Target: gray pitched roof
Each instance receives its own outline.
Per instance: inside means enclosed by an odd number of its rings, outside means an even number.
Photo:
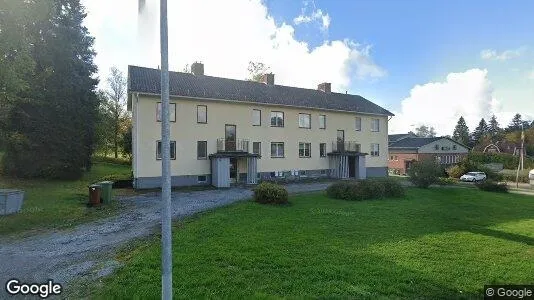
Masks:
[[[389,149],[417,149],[421,147],[441,139],[446,138],[447,137],[434,137],[430,138],[414,137],[407,137],[399,140],[395,142],[389,144]]]
[[[170,95],[175,96],[229,100],[240,102],[251,102],[261,104],[275,104],[289,106],[347,111],[383,115],[394,116],[391,112],[358,95],[335,93],[327,93],[317,90],[277,85],[269,85],[257,82],[242,80],[237,80],[203,75],[197,76],[189,73],[169,72]],[[128,66],[128,91],[152,94],[160,94],[160,70],[135,66]]]
[[[388,139],[390,144],[394,142],[396,142],[401,139],[408,137],[417,137],[411,133],[407,133],[405,134],[394,134],[388,135]]]

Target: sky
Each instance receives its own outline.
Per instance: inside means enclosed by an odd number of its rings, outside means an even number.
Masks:
[[[482,118],[489,119],[494,113],[502,126],[508,125],[515,113],[521,113],[524,119],[534,120],[534,0],[501,1],[495,0],[265,0],[169,0],[168,5],[169,29],[169,62],[171,71],[180,71],[195,61],[204,62],[206,75],[239,79],[247,78],[249,61],[264,62],[275,75],[275,84],[315,89],[320,82],[331,82],[333,91],[360,95],[394,113],[389,126],[389,133],[404,133],[423,125],[433,126],[439,135],[451,135],[459,117],[463,116],[472,131]],[[96,62],[103,88],[111,67],[115,66],[126,74],[128,64],[157,68],[159,64],[159,0],[146,0],[145,10],[139,15],[137,0],[82,0],[88,15],[84,23],[95,38]]]

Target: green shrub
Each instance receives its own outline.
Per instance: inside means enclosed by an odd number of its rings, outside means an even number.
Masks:
[[[378,182],[384,186],[384,196],[387,197],[402,197],[406,194],[404,188],[401,183],[397,180],[392,179],[387,177],[385,178],[378,178],[370,179],[370,180]]]
[[[487,181],[480,182],[475,184],[479,189],[484,191],[493,192],[507,193],[508,191],[508,186],[504,183],[499,183],[489,180],[485,180]]]
[[[457,180],[453,178],[441,177],[439,177],[438,180],[437,184],[440,185],[444,186],[447,185],[452,185],[457,183]]]
[[[464,174],[466,173],[463,168],[458,165],[455,165],[447,169],[447,173],[449,177],[458,179],[459,178]]]
[[[356,182],[338,182],[331,184],[326,190],[327,196],[330,198],[348,200],[350,200],[351,196],[351,192],[352,186]]]
[[[115,181],[128,180],[132,180],[133,178],[133,176],[132,175],[120,174],[110,174],[99,178],[99,181]]]
[[[519,163],[519,157],[511,154],[505,153],[491,153],[473,152],[468,153],[468,159],[473,162],[477,164],[496,163],[502,163],[505,169],[516,169]],[[534,168],[534,159],[527,158],[524,160],[525,168]]]
[[[259,203],[265,204],[269,203],[274,204],[284,204],[288,203],[288,193],[286,189],[280,185],[275,184],[266,182],[261,182],[254,190],[254,200]]]
[[[487,180],[494,181],[501,181],[503,177],[502,176],[500,173],[498,173],[491,169],[483,166],[478,166],[476,170],[477,171],[483,172],[486,174],[487,178]]]
[[[400,197],[404,196],[404,189],[399,182],[391,179],[383,179],[373,178],[375,179],[370,179],[354,181],[345,181],[334,183],[327,188],[327,197],[352,201],[357,201],[373,199],[380,199],[386,197]]]
[[[438,178],[442,175],[443,169],[435,160],[429,159],[414,162],[412,166],[408,171],[409,180],[416,186],[422,188],[428,188],[432,184],[438,183]]]

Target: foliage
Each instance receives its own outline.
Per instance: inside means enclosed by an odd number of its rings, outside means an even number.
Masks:
[[[501,174],[496,172],[491,169],[484,166],[480,163],[473,160],[468,156],[458,163],[458,164],[447,169],[447,172],[450,177],[458,179],[463,175],[469,172],[473,172],[477,171],[480,172],[484,172],[489,180],[495,180],[497,181],[502,180]]]
[[[254,62],[250,61],[248,66],[249,76],[251,76],[247,79],[251,81],[262,82],[263,78],[263,75],[268,73],[271,69],[263,63],[261,62]]]
[[[457,125],[455,127],[452,138],[456,141],[465,145],[469,145],[469,129],[467,125],[463,116],[461,116],[458,121]]]
[[[475,129],[472,134],[472,140],[474,144],[478,144],[485,135],[489,133],[489,128],[484,118],[482,118],[479,123],[479,124]]]
[[[173,256],[181,272],[173,272],[173,282],[179,283],[180,288],[174,290],[176,298],[198,299],[213,298],[243,299],[254,298],[272,299],[279,298],[414,299],[466,299],[483,298],[482,289],[490,277],[492,282],[532,282],[532,217],[534,213],[534,203],[531,196],[512,194],[485,193],[475,189],[438,188],[425,190],[409,188],[405,199],[398,201],[332,201],[321,193],[290,196],[291,210],[245,202],[221,208],[175,223],[181,229],[173,231]],[[161,298],[160,239],[156,234],[152,237],[121,251],[119,260],[125,264],[112,275],[90,283],[90,288],[71,298],[81,298],[88,295],[97,299],[148,299]],[[355,277],[362,288],[353,288]],[[336,278],[340,284],[332,284],[332,278]]]
[[[519,162],[519,157],[511,154],[505,153],[489,153],[475,152],[470,152],[467,157],[469,161],[471,161],[476,164],[498,163],[502,163],[505,169],[517,169]],[[534,168],[534,159],[530,158],[524,158],[524,164],[525,168]]]
[[[491,192],[507,193],[508,191],[508,187],[506,183],[501,183],[495,182],[491,180],[487,180],[485,181],[479,182],[475,184],[480,190]]]
[[[288,203],[288,193],[286,189],[282,186],[277,184],[266,182],[261,182],[254,190],[254,200],[259,203],[266,204],[270,203],[271,204],[284,204]]]
[[[498,122],[495,115],[492,115],[488,125],[488,133],[492,141],[500,140],[502,131]]]
[[[505,181],[516,182],[516,178],[517,179],[522,183],[529,183],[530,181],[528,176],[529,170],[525,170],[519,171],[519,177],[517,177],[517,170],[509,170],[505,169],[498,173],[502,176],[502,180]]]
[[[431,159],[422,159],[424,160],[414,162],[411,167],[408,171],[409,180],[416,186],[422,188],[428,188],[432,184],[438,183],[438,177],[443,174],[443,169],[435,160]]]
[[[506,129],[507,132],[518,131],[522,129],[523,122],[521,114],[517,113],[516,113],[513,118],[511,122]]]
[[[457,182],[457,180],[453,178],[445,177],[439,177],[438,180],[437,184],[443,186],[456,184]]]
[[[414,134],[417,135],[419,137],[435,137],[436,135],[436,133],[434,127],[423,125],[421,125],[415,129],[416,133]]]
[[[340,199],[352,201],[357,201],[373,199],[380,199],[386,197],[400,197],[404,196],[404,189],[399,181],[386,178],[382,179],[376,178],[374,179],[369,179],[353,181],[343,181],[337,182],[329,186],[326,192],[328,197],[336,199]]]
[[[130,166],[131,164],[130,160],[125,158],[117,158],[106,156],[97,155],[93,156],[93,162],[99,162],[113,164],[127,165]]]
[[[90,170],[94,141],[94,133],[98,102],[94,91],[98,81],[93,77],[97,69],[93,62],[94,52],[92,48],[93,39],[83,25],[85,16],[84,9],[79,0],[51,0],[49,1],[24,1],[27,8],[22,11],[23,21],[18,27],[30,32],[14,50],[0,48],[0,57],[5,57],[24,49],[20,52],[31,55],[32,63],[21,63],[24,71],[16,88],[11,89],[7,98],[11,99],[4,120],[4,135],[6,140],[4,162],[4,173],[11,176],[24,177],[43,177],[67,179],[75,179],[81,177],[84,169]],[[32,21],[32,11],[38,9],[42,17]],[[15,63],[14,68],[20,67]]]
[[[130,123],[126,130],[122,135],[121,139],[122,149],[122,154],[131,158],[132,154],[132,124]]]

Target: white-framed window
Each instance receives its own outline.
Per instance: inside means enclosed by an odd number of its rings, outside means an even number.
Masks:
[[[169,103],[169,118],[170,122],[176,122],[176,103]],[[157,102],[156,105],[156,118],[157,122],[161,122],[162,121],[161,117],[162,107],[162,102]]]
[[[373,156],[379,156],[380,154],[379,148],[379,144],[377,143],[372,143],[371,146],[371,151],[370,155]]]
[[[452,149],[455,150],[457,150],[457,145],[453,145]]]
[[[197,176],[197,182],[200,183],[206,183],[207,181],[207,176],[205,175],[199,175],[201,176]]]
[[[320,157],[326,157],[326,143],[321,143],[319,144],[320,148],[319,146],[320,150]]]
[[[300,142],[299,145],[299,157],[302,158],[307,158],[311,157],[311,143],[306,143]]]
[[[305,128],[310,129],[311,127],[311,114],[299,113],[298,117],[299,119],[299,128]]]
[[[261,142],[253,142],[252,147],[253,145],[252,149],[252,153],[255,154],[261,155]]]
[[[197,123],[206,124],[207,122],[207,106],[205,105],[197,105]]]
[[[440,148],[440,147],[437,143],[434,147],[435,150],[439,150]]]
[[[176,158],[176,141],[170,141],[170,158],[171,160],[175,160]],[[156,143],[156,158],[157,160],[161,160],[162,158],[162,144],[160,140],[159,139]]]
[[[357,131],[361,131],[362,127],[362,121],[361,117],[355,117],[355,130]]]
[[[203,160],[207,159],[207,141],[197,141],[197,159],[199,160]]]
[[[284,113],[279,111],[272,111],[271,114],[271,127],[284,127]]]
[[[326,129],[326,115],[319,115],[319,129]]]
[[[371,119],[371,131],[374,132],[379,132],[380,130],[380,120],[375,118]]]
[[[282,142],[271,142],[271,157],[274,158],[283,158],[284,156],[284,143]]]
[[[253,109],[252,112],[252,125],[255,126],[261,126],[261,110],[257,109]]]

